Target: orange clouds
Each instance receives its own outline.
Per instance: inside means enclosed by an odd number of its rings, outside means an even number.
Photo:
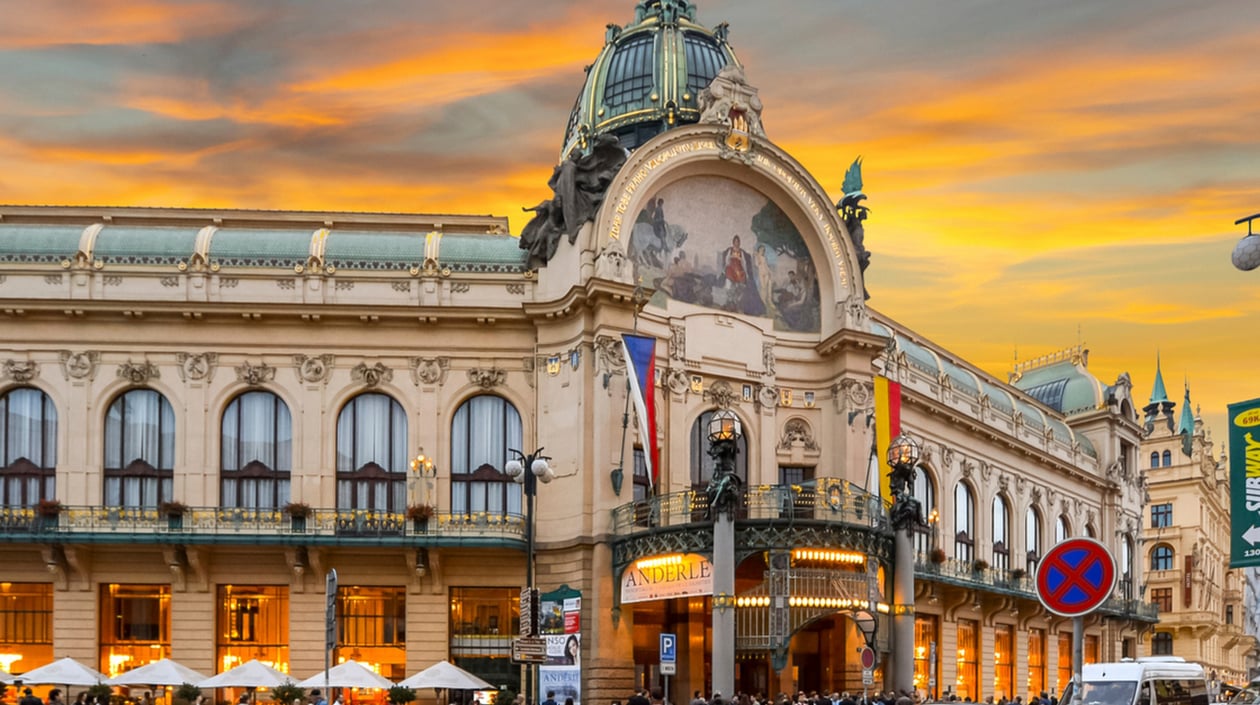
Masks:
[[[174,4],[155,1],[135,2],[128,0],[40,0],[15,4],[5,14],[5,21],[0,24],[0,49],[29,49],[71,44],[114,45],[178,42],[192,35],[213,31],[229,31],[240,24],[246,14],[226,4],[217,2],[194,2]]]

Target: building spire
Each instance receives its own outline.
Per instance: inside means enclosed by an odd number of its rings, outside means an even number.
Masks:
[[[1153,390],[1150,399],[1150,404],[1162,404],[1170,402],[1162,375],[1160,353],[1157,352],[1157,365]]]
[[[1153,430],[1156,423],[1163,416],[1163,422],[1171,432],[1174,423],[1173,412],[1175,405],[1168,397],[1162,374],[1162,359],[1157,351],[1157,364],[1154,383],[1150,401],[1143,409],[1145,415],[1144,424],[1147,431]]]
[[[1191,404],[1188,380],[1185,384],[1185,390],[1180,420],[1177,432],[1182,438],[1182,450],[1187,455],[1192,455],[1193,439],[1195,431],[1195,420]]]

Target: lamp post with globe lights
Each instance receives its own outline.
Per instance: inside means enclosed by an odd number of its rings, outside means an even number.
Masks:
[[[736,458],[742,426],[738,416],[729,409],[721,409],[714,412],[708,424],[709,454],[714,460],[713,474],[706,492],[708,500],[708,516],[713,520],[713,564],[712,633],[713,637],[712,684],[714,692],[734,694],[735,644],[736,638],[735,601],[735,541],[734,520],[737,509],[743,498],[741,481],[736,471]]]
[[[1244,271],[1250,271],[1260,267],[1260,235],[1252,233],[1252,222],[1260,217],[1260,213],[1235,220],[1235,226],[1244,223],[1248,223],[1248,234],[1237,243],[1232,253],[1232,263],[1238,269]]]
[[[891,521],[894,532],[894,568],[893,579],[892,632],[893,642],[892,687],[897,690],[912,691],[914,675],[914,582],[915,556],[912,536],[915,529],[923,523],[920,504],[913,496],[914,477],[921,455],[920,444],[903,432],[891,441],[887,453],[887,462],[890,468],[889,483],[892,498]]]
[[[539,627],[538,620],[538,591],[534,588],[535,570],[535,540],[536,528],[535,501],[538,482],[549,483],[556,477],[548,462],[552,458],[542,455],[543,448],[539,448],[532,453],[525,454],[516,449],[508,449],[515,457],[507,461],[504,467],[506,474],[516,482],[523,485],[523,490],[526,500],[526,529],[527,547],[526,590],[528,604],[522,604],[522,610],[528,609],[531,617],[530,622],[529,633],[521,636],[537,636]],[[537,689],[537,666],[532,664],[526,668],[526,682],[523,689],[527,696],[527,702],[536,702],[531,695],[531,684]],[[526,615],[522,613],[522,619],[527,619]]]

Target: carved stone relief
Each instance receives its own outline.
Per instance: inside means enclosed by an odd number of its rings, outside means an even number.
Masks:
[[[703,393],[703,399],[707,402],[715,405],[722,409],[726,409],[736,405],[739,401],[739,396],[731,385],[727,382],[723,380],[719,380],[712,383]]]
[[[605,335],[600,335],[595,338],[594,346],[596,355],[597,369],[607,374],[615,374],[625,371],[625,363],[621,341],[611,336]]]
[[[378,362],[371,366],[367,366],[366,362],[362,362],[351,369],[351,379],[356,382],[362,384],[367,387],[375,387],[384,382],[388,382],[392,380],[393,371],[382,363]]]
[[[765,375],[772,377],[776,377],[776,369],[775,342],[763,342],[763,370]]]
[[[669,359],[683,361],[686,356],[686,337],[685,326],[681,324],[672,324],[670,329],[671,333],[668,343],[668,351]]]
[[[450,358],[444,357],[424,358],[414,357],[409,360],[413,381],[417,386],[421,384],[432,385],[441,385],[445,383],[450,364]]]
[[[84,380],[94,378],[99,364],[99,352],[89,351],[75,353],[64,349],[60,354],[61,365],[64,376],[68,379]]]
[[[218,354],[214,353],[176,353],[177,367],[182,381],[201,381],[210,382],[217,365]]]
[[[249,361],[244,361],[242,365],[234,368],[238,381],[251,386],[257,386],[274,380],[276,370],[264,362],[257,366],[252,365]]]
[[[488,368],[475,368],[468,370],[468,379],[474,384],[484,389],[491,389],[497,386],[503,385],[506,381],[506,371],[496,367]]]
[[[632,283],[631,267],[627,263],[625,254],[618,241],[613,239],[600,253],[595,262],[595,274],[597,278],[626,283]]]
[[[689,389],[690,383],[689,376],[684,369],[672,368],[666,369],[665,378],[665,384],[672,394],[685,395]]]
[[[39,375],[39,365],[33,361],[9,359],[4,362],[3,369],[6,376],[16,382],[21,383],[29,382]]]
[[[782,450],[790,450],[797,443],[801,443],[806,450],[818,451],[819,447],[808,423],[804,419],[794,418],[785,422],[783,433],[777,449]]]
[[[145,384],[152,379],[156,379],[160,377],[160,372],[157,366],[147,360],[139,363],[128,361],[120,365],[117,372],[117,376],[125,379],[134,384],[140,385]]]
[[[293,355],[294,366],[300,381],[308,383],[328,382],[336,359],[333,354],[326,354],[315,356],[300,355]]]
[[[755,408],[759,413],[762,408],[775,408],[779,400],[779,392],[776,386],[770,385],[760,385],[757,387]]]

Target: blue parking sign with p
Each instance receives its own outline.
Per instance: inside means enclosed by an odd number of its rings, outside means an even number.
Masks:
[[[660,633],[660,661],[663,663],[669,663],[676,662],[677,653],[676,646],[676,634]]]

